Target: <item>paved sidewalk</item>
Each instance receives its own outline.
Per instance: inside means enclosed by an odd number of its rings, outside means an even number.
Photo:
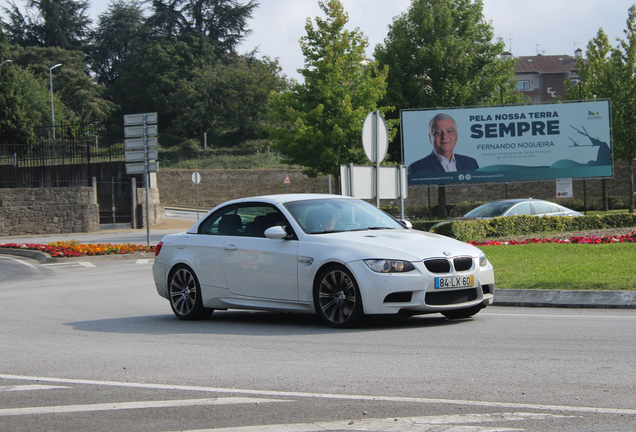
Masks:
[[[543,307],[584,308],[621,308],[636,309],[636,291],[583,291],[561,290],[524,290],[504,289],[496,288],[494,306]],[[128,230],[100,230],[99,232],[33,236],[5,237],[0,237],[0,244],[9,243],[37,243],[44,244],[54,241],[67,240],[76,240],[83,243],[125,243],[146,244],[147,238],[147,233],[145,229]],[[152,258],[155,254],[143,253],[73,258],[53,258],[41,252],[15,249],[0,248],[0,254],[9,254],[23,256],[35,259],[41,262],[120,260],[129,259]],[[151,237],[151,244],[155,245],[164,235],[186,231],[195,222],[178,219],[166,219],[165,223],[150,229]]]
[[[88,243],[92,244],[105,243],[122,244],[126,243],[147,245],[147,230],[145,229],[104,229],[89,233],[73,233],[42,235],[31,235],[0,237],[0,244],[13,243],[24,243],[47,244],[51,242],[76,240],[82,243]],[[156,226],[150,227],[150,244],[155,245],[160,241],[163,236],[174,233],[185,232],[196,222],[177,219],[167,219],[164,223]]]

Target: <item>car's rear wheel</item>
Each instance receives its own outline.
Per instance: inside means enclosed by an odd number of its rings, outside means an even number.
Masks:
[[[446,318],[451,319],[463,319],[468,318],[478,313],[484,307],[480,304],[475,306],[466,308],[443,312],[442,313]]]
[[[180,265],[174,268],[169,278],[169,298],[172,310],[177,317],[182,320],[198,320],[207,318],[212,314],[213,310],[204,308],[202,303],[200,285],[196,276],[190,268],[184,265]]]
[[[322,271],[317,281],[314,291],[314,303],[316,311],[321,318],[331,326],[341,328],[349,328],[358,325],[362,320],[364,315],[362,301],[359,289],[355,280],[346,268],[339,266],[332,266]]]

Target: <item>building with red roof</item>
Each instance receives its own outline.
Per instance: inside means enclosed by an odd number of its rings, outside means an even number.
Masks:
[[[563,98],[566,92],[566,80],[577,84],[579,81],[579,76],[577,72],[576,62],[578,58],[582,56],[582,49],[576,49],[575,56],[563,55],[546,55],[538,54],[534,56],[521,56],[516,58],[515,75],[518,81],[518,90],[522,93],[533,103],[541,103]],[[512,54],[506,52],[501,55],[504,57],[512,57]]]

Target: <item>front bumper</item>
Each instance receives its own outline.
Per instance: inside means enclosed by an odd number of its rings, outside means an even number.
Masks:
[[[354,274],[359,285],[365,314],[395,314],[402,313],[421,314],[441,312],[475,306],[480,304],[485,307],[494,303],[495,282],[493,269],[489,262],[485,267],[479,267],[478,262],[470,272],[453,273],[441,275],[430,273],[422,262],[414,263],[416,270],[406,273],[378,273],[371,270],[361,261],[347,263]],[[455,275],[467,276],[474,275],[474,283],[472,287],[435,289],[435,277]]]

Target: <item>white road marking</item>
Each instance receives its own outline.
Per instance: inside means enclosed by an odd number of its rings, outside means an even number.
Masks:
[[[571,416],[525,413],[504,413],[434,416],[412,417],[378,419],[346,420],[327,422],[319,422],[300,424],[286,424],[236,427],[209,429],[202,429],[180,432],[244,432],[255,431],[278,432],[321,432],[345,430],[350,431],[383,432],[401,432],[405,431],[420,432],[490,432],[521,431],[525,429],[497,427],[465,426],[456,426],[462,424],[469,424],[507,421],[543,420],[553,418],[571,418]]]
[[[177,407],[241,404],[256,404],[274,402],[292,402],[294,401],[272,399],[254,398],[228,397],[224,398],[191,399],[179,400],[147,401],[137,402],[88,404],[80,405],[53,406],[0,409],[0,417],[7,416],[45,414],[52,414],[84,412],[107,411],[137,409]]]
[[[78,264],[85,268],[96,268],[96,267],[93,263],[89,262],[78,262]]]
[[[36,266],[25,261],[23,261],[19,259],[7,257],[0,257],[0,260],[7,260],[21,264],[26,266],[32,269],[37,270],[39,269]]]
[[[562,319],[563,318],[575,318],[581,319],[600,318],[620,320],[625,319],[632,320],[636,320],[636,315],[630,316],[620,316],[598,315],[582,315],[552,314],[540,314],[518,313],[512,314],[504,313],[484,312],[480,312],[478,316],[499,316],[522,317],[552,318]]]
[[[140,265],[147,264],[149,263],[149,259],[139,259],[137,260],[136,261],[136,265]]]
[[[82,263],[76,262],[62,262],[58,263],[46,263],[41,265],[44,267],[66,267],[70,268],[77,267],[83,267]]]
[[[67,386],[60,386],[38,385],[18,385],[16,386],[0,386],[0,392],[19,391],[45,390],[52,389],[61,389],[72,388]]]
[[[466,400],[437,399],[427,398],[360,395],[358,395],[274,391],[192,386],[138,383],[56,378],[24,376],[0,374],[0,379],[36,381],[75,384],[112,386],[134,388],[191,391],[254,395],[259,396],[292,397],[345,400],[360,400],[432,404],[442,404],[487,407],[555,411],[563,411],[589,413],[629,415],[636,415],[636,409],[629,409],[594,407],[515,403],[511,402],[497,402]]]

